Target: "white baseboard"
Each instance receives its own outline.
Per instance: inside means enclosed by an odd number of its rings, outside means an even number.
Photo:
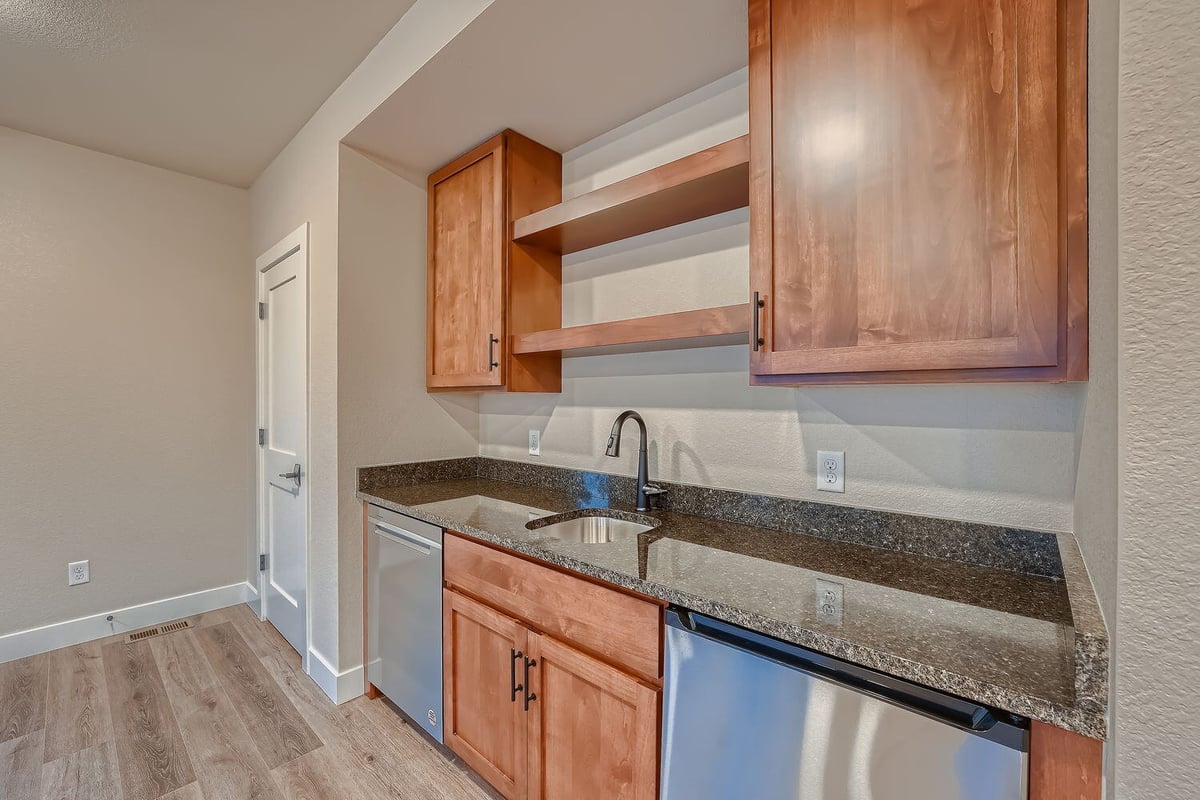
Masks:
[[[0,664],[9,661],[159,624],[166,622],[255,600],[259,594],[251,584],[244,582],[159,600],[0,636]],[[111,623],[106,618],[110,616],[114,617]]]
[[[320,652],[310,647],[308,651],[308,674],[335,704],[342,704],[365,693],[365,674],[362,664],[342,672],[338,672]]]

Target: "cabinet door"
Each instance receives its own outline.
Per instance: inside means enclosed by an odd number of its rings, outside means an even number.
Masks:
[[[527,739],[527,717],[524,707],[523,679],[526,638],[526,629],[514,620],[457,593],[443,589],[445,716],[445,744],[504,796],[512,800],[526,797]]]
[[[645,685],[621,671],[541,634],[529,633],[530,685],[536,698],[529,705],[529,799],[534,800],[576,800],[580,798],[604,798],[608,800],[653,800],[657,795],[658,771],[658,739],[660,692]]]
[[[1043,367],[1057,364],[1062,292],[1059,261],[1058,0],[931,0],[914,4],[892,0],[751,0],[752,290],[764,297],[762,347],[751,355],[755,376]]]
[[[504,281],[507,241],[504,178],[505,173],[503,137],[499,136],[430,176],[428,196],[428,291],[427,383],[430,388],[481,387],[504,385]]]

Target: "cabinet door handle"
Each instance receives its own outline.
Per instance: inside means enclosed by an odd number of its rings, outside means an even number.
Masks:
[[[488,368],[489,372],[492,371],[499,366],[499,362],[496,360],[495,353],[495,346],[499,343],[499,339],[495,337],[493,333],[489,333],[488,358]]]
[[[524,681],[525,686],[529,686],[529,673],[530,669],[537,666],[537,659],[533,659],[525,658]],[[527,713],[531,702],[537,699],[536,693],[526,693],[524,699],[524,709]]]
[[[765,300],[760,297],[760,292],[753,292],[753,299],[752,312],[753,316],[752,325],[752,346],[754,351],[757,351],[765,345],[765,340],[761,337],[760,322],[761,311],[765,306]]]
[[[524,684],[517,684],[516,669],[516,664],[518,659],[523,659],[524,655],[522,651],[510,648],[511,659],[510,660],[510,675],[511,701],[515,702],[519,693],[524,691]]]

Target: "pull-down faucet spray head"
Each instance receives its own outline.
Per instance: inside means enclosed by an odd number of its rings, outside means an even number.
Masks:
[[[647,430],[643,419],[636,411],[628,410],[619,415],[612,426],[605,453],[609,457],[620,457],[620,438],[623,425],[627,419],[634,419],[638,425],[640,434],[639,451],[644,452],[647,447]]]

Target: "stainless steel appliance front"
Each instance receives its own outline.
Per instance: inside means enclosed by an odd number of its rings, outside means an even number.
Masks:
[[[442,530],[436,526],[375,506],[370,506],[368,516],[370,531],[368,542],[368,680],[395,704],[439,742],[443,742],[442,725]]]
[[[711,619],[672,611],[667,615],[662,757],[662,800],[1021,800],[1026,797],[1027,733],[1022,720]]]

